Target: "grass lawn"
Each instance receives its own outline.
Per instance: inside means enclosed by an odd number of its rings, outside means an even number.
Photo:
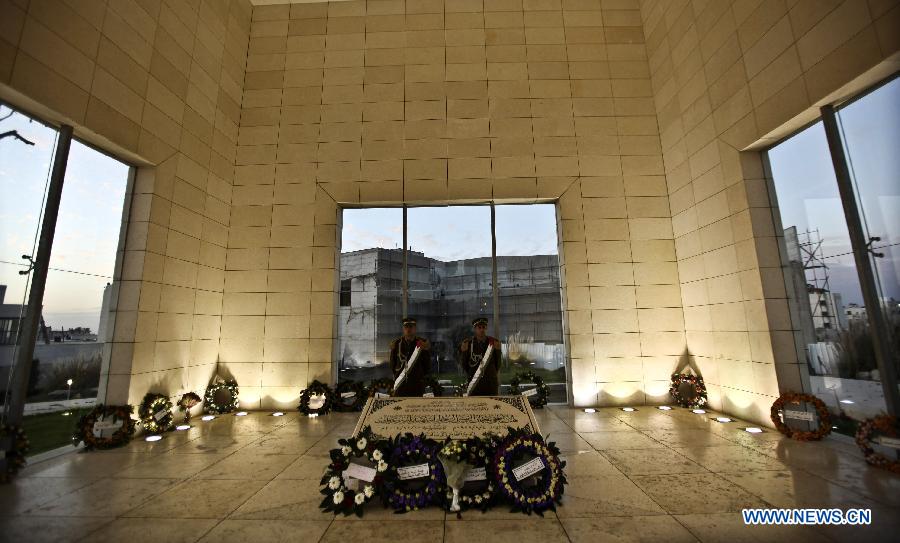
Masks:
[[[72,415],[64,416],[61,412],[33,415],[24,417],[23,424],[26,434],[30,442],[29,456],[71,444],[71,438],[77,420],[91,409],[71,410]]]

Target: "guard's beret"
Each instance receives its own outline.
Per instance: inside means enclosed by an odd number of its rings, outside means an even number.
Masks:
[[[472,321],[472,326],[476,326],[480,324],[484,324],[486,326],[488,323],[488,319],[485,317],[478,317]]]

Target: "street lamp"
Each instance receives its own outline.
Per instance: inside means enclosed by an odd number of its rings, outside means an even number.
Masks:
[[[71,385],[73,384],[73,380],[70,378],[66,381],[68,387],[67,392],[67,396],[66,405],[67,409],[69,406],[68,402],[69,402],[71,390]],[[71,411],[65,411],[62,416],[67,416],[71,415]]]

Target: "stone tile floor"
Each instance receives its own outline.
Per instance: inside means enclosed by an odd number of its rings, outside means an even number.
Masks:
[[[647,406],[630,413],[609,407],[590,414],[564,406],[535,411],[543,433],[558,444],[567,460],[568,483],[563,506],[541,518],[509,513],[506,507],[464,514],[461,520],[436,508],[397,516],[373,503],[363,519],[336,517],[319,512],[318,481],[337,438],[349,435],[357,418],[355,414],[332,414],[310,420],[294,412],[278,418],[260,411],[244,417],[225,415],[207,423],[195,418],[191,431],[167,433],[163,440],[150,444],[139,437],[126,448],[111,451],[75,452],[28,466],[11,484],[0,486],[0,541],[242,542],[254,541],[453,542],[489,538],[490,542],[680,541],[843,541],[861,537],[865,542],[895,540],[900,528],[900,476],[868,467],[851,441],[832,437],[818,443],[793,442],[770,430],[758,435],[741,431],[746,422],[717,423],[713,414],[697,415],[681,408],[665,412]],[[743,507],[808,508],[871,508],[872,526],[743,526],[740,511]]]

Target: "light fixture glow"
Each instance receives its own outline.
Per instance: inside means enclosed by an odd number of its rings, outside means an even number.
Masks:
[[[282,412],[274,412],[272,416],[277,417],[283,416],[285,414]]]
[[[718,417],[715,419],[717,422],[724,423],[732,422],[732,419],[731,419],[727,417]]]
[[[705,414],[706,412],[705,410],[701,409],[695,409],[691,411],[693,412],[691,413],[700,414]]]
[[[62,413],[62,416],[70,416],[71,414],[72,413],[67,411]]]
[[[318,417],[318,413],[311,413],[307,415],[310,418],[314,418]]]
[[[191,428],[191,426],[186,424],[184,425],[180,425],[176,426],[176,430],[182,431],[183,430],[187,430]]]
[[[149,442],[153,442],[158,441],[162,439],[162,436],[158,435],[150,435],[145,438],[145,441]]]
[[[205,421],[209,421],[214,419],[216,417],[212,415],[204,415],[201,420]]]
[[[845,399],[844,400],[840,400],[840,403],[849,404],[854,404],[855,402],[851,400]]]
[[[236,416],[246,416],[248,412],[242,411],[236,413]]]
[[[630,412],[636,411],[636,409],[631,407],[625,407],[620,409],[623,411]]]
[[[595,409],[591,408],[587,408],[583,410],[585,411],[583,412],[588,413],[595,413],[596,411]]]
[[[661,410],[667,411],[673,409],[669,406],[659,406],[658,409]]]
[[[755,434],[758,433],[763,433],[763,430],[757,427],[749,427],[744,429],[746,432]]]

